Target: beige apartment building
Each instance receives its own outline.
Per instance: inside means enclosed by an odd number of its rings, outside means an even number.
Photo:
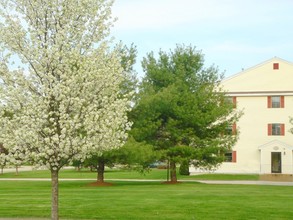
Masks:
[[[289,131],[293,126],[290,122],[290,116],[293,116],[293,64],[280,58],[275,57],[262,63],[223,80],[222,84],[225,89],[235,104],[237,109],[243,110],[243,115],[237,124],[233,126],[239,133],[239,139],[232,151],[226,154],[226,161],[217,168],[214,172],[221,173],[235,173],[280,174],[293,174],[293,134]],[[190,169],[191,175],[200,171],[192,167]]]

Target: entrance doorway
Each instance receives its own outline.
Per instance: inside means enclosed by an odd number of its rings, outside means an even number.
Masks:
[[[281,168],[282,166],[281,156],[281,152],[271,152],[271,173],[280,173],[282,172]]]

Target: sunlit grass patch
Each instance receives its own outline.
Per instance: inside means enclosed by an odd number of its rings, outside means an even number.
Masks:
[[[107,187],[89,187],[88,184],[92,181],[67,181],[65,182],[60,182],[60,215],[61,219],[139,219],[184,219],[277,219],[290,219],[293,215],[292,204],[293,206],[293,188],[289,186],[229,185],[211,185],[196,183],[184,183],[172,185],[164,184],[160,182],[134,182],[112,181],[113,186]],[[14,181],[0,181],[0,217],[27,217],[46,218],[50,217],[50,182]]]

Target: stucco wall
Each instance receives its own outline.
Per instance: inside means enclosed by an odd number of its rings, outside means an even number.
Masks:
[[[293,174],[292,156],[293,142],[293,134],[288,131],[292,126],[289,122],[289,117],[293,115],[293,64],[287,62],[277,58],[270,60],[238,74],[223,81],[222,85],[228,91],[228,95],[237,97],[237,110],[243,110],[244,114],[237,124],[238,132],[240,132],[239,139],[233,149],[237,154],[237,159],[236,163],[230,162],[225,162],[214,172],[225,173],[271,173],[271,152],[276,151],[282,152],[282,173],[287,174]],[[268,123],[279,123],[285,125],[285,132],[284,136],[268,136]],[[268,108],[268,96],[284,96],[284,108]],[[273,67],[273,63],[279,63],[279,69],[274,71]],[[198,172],[195,168],[191,167],[189,172]],[[268,143],[272,143],[272,145],[265,146]]]

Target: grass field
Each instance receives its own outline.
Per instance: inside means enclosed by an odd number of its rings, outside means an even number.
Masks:
[[[163,169],[153,169],[149,172],[142,174],[136,171],[124,170],[111,169],[107,169],[105,173],[105,178],[108,179],[151,179],[166,180],[167,170]],[[178,179],[184,180],[188,179],[191,180],[258,180],[260,176],[256,175],[248,175],[240,174],[235,175],[229,174],[204,174],[193,176],[189,176],[179,175],[178,171]],[[50,178],[50,172],[47,170],[38,170],[36,171],[31,171],[19,172],[19,175],[15,175],[15,173],[5,173],[2,175],[0,175],[0,178]],[[87,178],[91,178],[95,179],[97,174],[86,169],[81,171],[75,171],[74,169],[66,170],[61,170],[59,177],[62,178],[80,178],[82,179]]]
[[[68,181],[64,182],[60,182],[60,202],[59,213],[61,219],[101,219],[105,220],[109,219],[126,220],[163,220],[172,219],[176,220],[223,219],[256,219],[263,220],[274,219],[278,220],[283,219],[292,219],[293,213],[293,188],[289,186],[234,185],[211,185],[195,183],[182,183],[174,185],[157,182],[125,182],[121,181],[113,182],[114,186],[104,187],[95,187],[89,186],[90,181]],[[2,180],[0,183],[0,217],[5,218],[27,218],[31,217],[38,218],[46,218],[50,217],[50,181],[8,181]]]

